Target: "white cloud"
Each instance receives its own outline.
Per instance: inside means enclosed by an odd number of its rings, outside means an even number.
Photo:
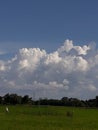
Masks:
[[[50,54],[49,54],[45,57],[45,61],[44,62],[46,65],[51,64],[58,64],[61,60],[63,58],[60,57],[58,52],[56,52],[58,51],[54,52]]]
[[[88,87],[88,88],[92,93],[92,91],[96,91],[97,89],[94,85],[90,84]]]
[[[67,40],[63,43],[65,44],[59,48],[58,51],[60,53],[62,53],[64,51],[68,53],[73,47],[73,41],[69,40]]]
[[[79,55],[86,55],[88,50],[90,50],[90,47],[85,45],[83,47],[77,46],[72,47],[77,51]]]
[[[49,55],[45,50],[41,50],[38,48],[24,48],[20,49],[18,53],[11,59],[7,61],[1,60],[0,63],[0,85],[1,93],[13,92],[17,93],[26,94],[30,94],[31,96],[35,93],[36,97],[60,98],[64,96],[74,97],[81,98],[88,98],[96,96],[98,92],[98,85],[97,87],[98,81],[98,52],[93,44],[91,45],[77,46],[73,44],[73,41],[67,40],[64,43],[64,45],[57,49],[57,51],[49,53]]]
[[[84,45],[83,47],[79,46],[75,46],[73,45],[73,41],[67,40],[63,43],[65,44],[59,48],[58,51],[61,55],[65,54],[70,55],[86,55],[89,50],[90,50],[92,46],[90,46]]]

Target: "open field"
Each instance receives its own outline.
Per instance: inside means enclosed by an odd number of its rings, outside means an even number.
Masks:
[[[77,108],[66,107],[48,106],[19,106],[15,105],[17,106],[8,106],[10,112],[8,113],[5,112],[5,106],[0,106],[0,130],[98,130],[98,110],[96,109]],[[66,113],[68,112],[72,112],[73,110],[73,116],[67,116]]]

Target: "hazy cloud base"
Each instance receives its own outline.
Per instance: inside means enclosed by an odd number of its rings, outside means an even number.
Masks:
[[[98,51],[95,46],[95,44],[86,45],[82,46],[77,46],[73,45],[73,42],[69,40],[66,40],[63,45],[54,52],[48,54],[45,50],[40,50],[40,48],[24,48],[20,49],[18,53],[10,60],[0,60],[0,94],[10,93],[27,94],[33,97],[34,98],[44,97],[51,98],[60,98],[64,96],[82,98],[90,98],[95,97],[98,93]]]

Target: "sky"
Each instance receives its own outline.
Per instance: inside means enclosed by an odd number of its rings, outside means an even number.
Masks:
[[[82,98],[91,98],[96,96],[98,92],[98,85],[97,87],[98,79],[98,64],[97,60],[98,56],[98,35],[97,37],[98,31],[98,0],[93,0],[89,1],[89,0],[84,1],[80,0],[46,0],[8,0],[1,0],[0,3],[0,88],[1,90],[0,94],[2,95],[6,93],[12,93],[27,94],[37,98],[43,97],[54,98],[60,98],[64,96]]]
[[[19,48],[17,49],[24,47],[36,47],[43,48],[50,52],[58,48],[66,39],[70,39],[74,41],[76,45],[77,44],[88,44],[88,43],[93,41],[97,42],[98,40],[97,33],[98,35],[98,10],[97,6],[98,2],[97,0],[91,1],[87,0],[85,1],[77,0],[71,1],[73,0],[61,0],[63,1],[57,0],[16,0],[18,1],[12,0],[1,0],[0,3],[0,38],[1,48],[6,48],[11,50],[10,48],[14,49]]]

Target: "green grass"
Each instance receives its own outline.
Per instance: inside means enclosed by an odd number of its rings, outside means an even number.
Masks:
[[[98,110],[96,109],[89,109],[65,107],[61,107],[45,106],[39,106],[41,107],[35,106],[19,106],[15,105],[17,106],[8,106],[10,112],[8,113],[5,112],[5,106],[0,106],[0,130],[98,130]],[[70,112],[74,111],[72,117],[70,116],[66,116],[66,112],[70,111],[68,112]]]

